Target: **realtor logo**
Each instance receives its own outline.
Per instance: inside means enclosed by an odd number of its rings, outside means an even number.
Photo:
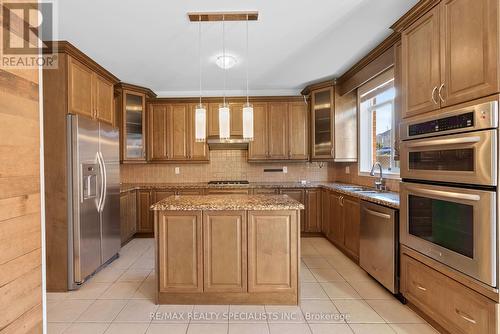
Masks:
[[[36,68],[40,66],[47,68],[57,68],[57,52],[52,47],[50,43],[45,43],[42,41],[50,41],[54,40],[54,4],[51,2],[30,2],[0,1],[1,17],[3,25],[1,32],[1,38],[2,40],[0,53],[1,57],[0,68]]]

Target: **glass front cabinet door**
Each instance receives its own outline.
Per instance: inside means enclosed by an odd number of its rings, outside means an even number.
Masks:
[[[334,115],[333,86],[321,89],[311,91],[311,112],[312,136],[311,140],[312,144],[311,157],[312,160],[330,160],[334,158]]]
[[[123,93],[123,137],[122,156],[124,162],[142,161],[146,161],[145,132],[146,127],[145,122],[145,94],[124,90]]]

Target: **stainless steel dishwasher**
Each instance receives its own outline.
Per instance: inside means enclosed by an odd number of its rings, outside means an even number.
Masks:
[[[394,294],[399,293],[398,278],[397,280],[398,266],[398,211],[393,209],[371,203],[365,201],[361,201],[360,214],[361,221],[360,230],[360,253],[359,262],[361,267],[385,287]]]

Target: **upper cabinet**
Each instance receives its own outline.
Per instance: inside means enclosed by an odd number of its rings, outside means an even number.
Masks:
[[[115,106],[119,114],[118,121],[120,123],[121,153],[121,161],[127,163],[135,163],[146,162],[146,138],[147,134],[146,117],[146,102],[147,98],[152,98],[156,96],[153,92],[146,88],[124,83],[120,83],[115,92]]]
[[[498,15],[498,0],[443,0],[436,6],[402,31],[402,75],[403,97],[403,117],[409,117],[444,107],[461,103],[494,94],[499,92]]]
[[[286,102],[277,102],[259,103],[254,103],[254,140],[249,143],[248,161],[281,160],[288,160],[307,161],[309,158],[309,133],[308,112],[307,105],[302,101]]]
[[[151,103],[149,106],[149,117],[148,121],[149,129],[148,155],[150,161],[163,162],[175,161],[178,162],[208,162],[208,148],[206,142],[197,142],[195,139],[195,110],[196,104],[192,103]]]
[[[230,111],[230,136],[233,138],[243,138],[243,124],[242,119],[243,107],[243,103],[234,103],[229,103]],[[208,117],[208,129],[207,136],[212,137],[219,137],[219,117],[218,115],[219,103],[209,103],[207,107]]]
[[[334,88],[332,86],[312,91],[311,94],[311,126],[312,134],[311,138],[312,142],[311,160],[329,160],[334,158]]]
[[[335,90],[335,103],[334,142],[334,162],[357,162],[357,94],[355,90],[341,96],[338,92],[338,90]]]

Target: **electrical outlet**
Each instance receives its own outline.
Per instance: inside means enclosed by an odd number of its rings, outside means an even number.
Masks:
[[[287,173],[288,171],[287,170],[287,166],[283,166],[282,170],[283,168],[283,173]]]
[[[175,174],[178,175],[180,174],[180,167],[175,167]]]
[[[350,167],[348,166],[345,167],[345,172],[346,174],[350,174]]]

